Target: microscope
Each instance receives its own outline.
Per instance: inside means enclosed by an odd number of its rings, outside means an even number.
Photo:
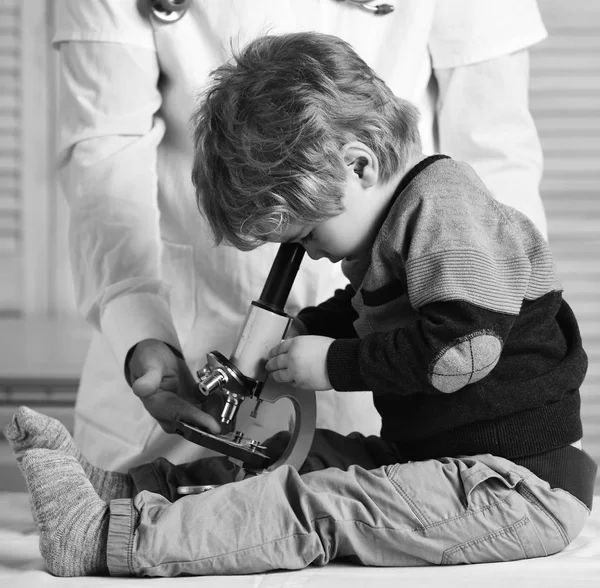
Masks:
[[[283,339],[293,319],[285,313],[284,307],[304,254],[304,248],[298,244],[281,244],[277,253],[259,299],[251,302],[234,350],[228,358],[216,350],[208,352],[206,366],[197,372],[199,391],[205,395],[220,393],[225,395],[225,403],[220,418],[223,425],[235,424],[238,411],[243,402],[253,400],[255,404],[251,416],[256,417],[263,401],[273,403],[282,398],[289,398],[294,410],[294,425],[290,440],[282,455],[275,461],[263,452],[265,448],[259,440],[244,437],[243,431],[235,430],[224,435],[215,435],[179,421],[176,432],[190,441],[225,455],[239,468],[236,481],[288,464],[299,469],[303,463],[311,446],[316,424],[316,399],[314,391],[298,390],[289,385],[269,386],[265,365],[269,351]],[[178,488],[181,494],[202,493],[214,486],[190,486]]]

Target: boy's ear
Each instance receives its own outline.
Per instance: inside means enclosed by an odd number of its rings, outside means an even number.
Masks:
[[[369,147],[362,143],[357,141],[353,141],[344,145],[342,149],[344,162],[350,169],[352,173],[357,175],[364,187],[370,187],[376,184],[379,178],[379,170],[378,161],[374,153]]]

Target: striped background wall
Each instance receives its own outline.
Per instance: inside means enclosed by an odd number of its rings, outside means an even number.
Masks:
[[[539,4],[550,37],[531,51],[531,107],[539,130],[545,157],[545,168],[542,186],[542,194],[549,221],[549,238],[565,293],[579,320],[590,366],[582,391],[584,431],[584,443],[587,450],[600,464],[600,2],[593,0],[540,0]],[[597,493],[600,494],[600,477],[597,484]]]
[[[0,316],[51,312],[57,309],[52,302],[60,297],[55,293],[60,280],[68,284],[70,279],[56,273],[64,266],[58,254],[58,245],[65,239],[57,239],[65,232],[57,230],[58,196],[54,179],[54,102],[53,65],[55,57],[49,47],[54,0],[0,0]],[[72,297],[63,297],[70,301]]]
[[[20,236],[21,232],[20,173],[21,117],[20,96],[21,92],[20,65],[21,61],[19,0],[0,0],[0,311],[16,307],[21,294],[22,281]]]

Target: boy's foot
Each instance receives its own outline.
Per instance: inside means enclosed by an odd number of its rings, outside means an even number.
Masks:
[[[4,434],[9,442],[19,464],[21,464],[25,452],[31,449],[50,449],[75,458],[80,463],[92,485],[102,500],[109,501],[116,498],[128,498],[132,496],[132,483],[130,475],[117,472],[108,472],[89,463],[77,447],[71,435],[61,422],[24,406],[19,408],[13,417],[11,423],[5,427]]]
[[[40,533],[40,550],[50,572],[56,576],[79,576],[108,574],[106,559],[109,519],[109,509],[105,502],[97,495],[76,458],[62,454],[58,451],[46,449],[32,449],[23,454],[21,463],[29,490],[31,503]]]

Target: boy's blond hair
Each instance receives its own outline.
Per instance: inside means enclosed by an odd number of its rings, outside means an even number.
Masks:
[[[341,213],[345,173],[342,148],[349,141],[360,141],[372,149],[379,162],[379,182],[385,182],[405,166],[410,156],[421,149],[418,127],[418,112],[413,105],[396,97],[345,41],[333,36],[311,32],[264,36],[253,41],[230,62],[212,72],[212,81],[193,117],[195,154],[192,176],[200,209],[208,220],[216,243],[226,242],[246,251],[276,238],[291,224],[317,223]]]

